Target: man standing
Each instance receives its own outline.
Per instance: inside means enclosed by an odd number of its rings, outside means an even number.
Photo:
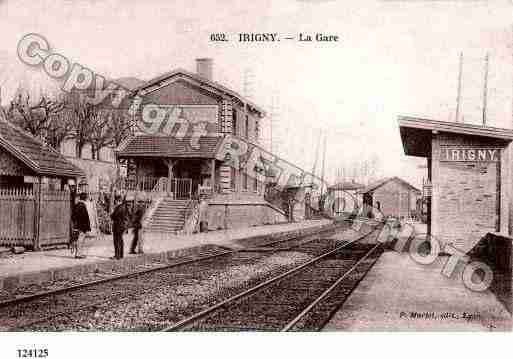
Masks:
[[[142,223],[144,212],[143,208],[139,205],[135,205],[136,209],[133,216],[133,237],[130,250],[130,254],[136,254],[136,248],[138,249],[137,253],[141,254],[145,252],[143,252],[141,237]]]
[[[75,249],[75,258],[80,259],[87,257],[82,254],[83,248],[85,243],[86,233],[91,230],[89,215],[87,210],[87,206],[85,202],[87,199],[87,193],[80,193],[78,201],[73,208],[72,215],[72,221],[73,229],[79,232],[77,241]]]
[[[126,202],[125,200],[121,201],[121,196],[115,196],[115,201],[114,210],[111,216],[113,228],[112,229],[113,235],[114,249],[115,255],[110,259],[118,259],[118,260],[123,258],[124,250],[123,233],[125,232],[127,223],[127,214]]]
[[[208,230],[208,209],[209,205],[205,198],[205,197],[202,196],[200,200],[199,209],[199,216],[200,232],[207,232]]]

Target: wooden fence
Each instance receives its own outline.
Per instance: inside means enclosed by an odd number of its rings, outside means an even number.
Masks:
[[[38,250],[48,246],[60,244],[67,244],[69,240],[71,216],[71,210],[70,193],[66,191],[53,191],[43,190],[39,191],[36,185],[34,190],[24,189],[0,189],[0,246],[24,246]]]

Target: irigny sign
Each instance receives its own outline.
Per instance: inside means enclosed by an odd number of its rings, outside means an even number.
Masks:
[[[500,148],[487,148],[475,147],[471,148],[451,147],[441,147],[440,161],[445,162],[498,162],[500,159]]]

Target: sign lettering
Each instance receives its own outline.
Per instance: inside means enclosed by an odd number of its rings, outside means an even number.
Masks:
[[[466,148],[450,147],[446,147],[441,149],[441,154],[440,161],[445,162],[498,162],[500,159],[500,148]]]

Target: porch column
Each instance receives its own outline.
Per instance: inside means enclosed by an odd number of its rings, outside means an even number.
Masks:
[[[168,176],[167,191],[168,195],[170,194],[171,190],[171,183],[173,176],[173,168],[176,163],[176,160],[168,159],[167,159],[163,161],[165,162],[165,163],[168,167]]]
[[[211,162],[211,180],[212,194],[214,193],[215,185],[215,159],[212,159]]]

